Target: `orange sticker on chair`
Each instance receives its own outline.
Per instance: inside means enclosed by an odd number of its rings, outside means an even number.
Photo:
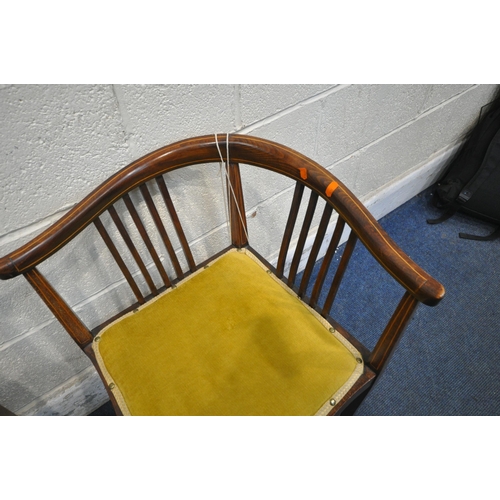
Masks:
[[[307,169],[305,168],[299,168],[300,175],[301,179],[306,180],[307,178]]]
[[[334,181],[333,181],[327,186],[326,190],[326,194],[329,198],[334,191],[335,191],[338,186],[338,183]]]

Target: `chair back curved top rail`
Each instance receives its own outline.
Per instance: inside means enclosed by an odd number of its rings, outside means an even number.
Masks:
[[[331,173],[309,158],[287,147],[264,139],[240,135],[219,134],[197,137],[177,142],[157,150],[128,165],[101,184],[58,221],[27,243],[0,259],[0,280],[10,279],[23,274],[74,340],[87,354],[99,370],[92,347],[93,336],[107,324],[149,300],[203,266],[206,262],[196,263],[176,211],[163,174],[186,166],[221,162],[221,155],[226,164],[226,172],[230,181],[226,192],[230,217],[230,234],[233,247],[247,247],[306,303],[326,319],[359,350],[366,365],[364,374],[332,413],[338,412],[372,384],[374,377],[384,368],[419,301],[433,307],[444,297],[444,287],[415,263],[397,245],[347,187]],[[92,222],[95,226],[133,292],[137,302],[91,332],[60,296],[36,267],[72,240]],[[357,241],[362,243],[380,264],[406,291],[374,348],[369,350],[333,320],[329,313]],[[296,181],[292,201],[275,268],[249,246],[243,194],[239,168],[239,163],[254,166],[284,175]],[[136,189],[140,192],[172,264],[173,274],[168,275],[129,193]],[[114,205],[118,200],[122,200],[161,277],[162,286],[155,284]],[[146,282],[150,295],[146,296],[141,292],[100,217],[106,210]],[[146,183],[154,181],[171,219],[188,268],[184,271]],[[320,308],[318,301],[330,265],[347,225],[351,231],[324,304]],[[305,245],[319,198],[326,201],[300,283],[295,283]],[[334,210],[338,218],[310,296],[306,296],[312,272]],[[304,192],[309,192],[309,199],[287,276],[285,276],[285,264],[298,216]],[[113,402],[114,395],[108,391]]]
[[[332,205],[384,268],[421,302],[431,306],[437,304],[444,294],[443,286],[419,267],[401,250],[378,224],[374,218],[341,181],[314,161],[291,149],[264,139],[238,135],[229,135],[230,161],[250,164],[283,174],[310,188]],[[160,149],[137,160],[108,179],[79,203],[57,222],[25,245],[0,259],[0,279],[9,279],[27,271],[50,256],[74,237],[105,210],[132,189],[164,173],[189,165],[221,161],[214,136],[203,136],[178,142]],[[218,140],[224,160],[226,153],[226,135],[219,135]]]

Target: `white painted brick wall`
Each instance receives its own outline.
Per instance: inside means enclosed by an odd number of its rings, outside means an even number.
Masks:
[[[335,86],[333,85],[241,85],[240,92],[241,126],[245,127],[266,119],[289,108],[293,107]]]
[[[388,192],[387,187],[414,173],[416,168],[456,143],[476,117],[481,106],[490,101],[496,87],[489,85],[328,85],[60,85],[0,86],[0,254],[4,254],[30,239],[114,172],[139,157],[166,144],[195,135],[237,131],[281,142],[307,155],[327,167],[363,199],[369,199],[372,193]],[[20,278],[0,283],[0,404],[20,414],[85,414],[104,402],[106,395],[90,363],[55,320],[25,280]],[[54,258],[39,266],[64,297],[91,328],[133,301],[127,284],[91,226]],[[168,175],[169,188],[198,263],[228,241],[217,165],[174,172]],[[294,182],[264,170],[242,166],[250,238],[257,238],[256,248],[265,255],[274,257],[287,217]],[[183,263],[177,237],[172,236],[173,243]],[[152,263],[142,247],[138,248],[148,264]],[[125,259],[133,272],[137,268],[133,260]],[[152,277],[159,283],[157,272],[151,267]],[[147,228],[154,225],[144,214]],[[199,199],[205,209],[199,215]]]
[[[209,134],[216,132],[230,132],[235,130],[235,87],[231,85],[119,85],[115,88],[129,143],[136,158],[165,145],[188,137]]]
[[[130,161],[125,135],[111,86],[67,85],[21,86],[16,85],[0,90],[1,169],[0,173],[2,213],[0,236],[35,222],[77,202],[82,195],[116,171],[117,165],[124,165]]]

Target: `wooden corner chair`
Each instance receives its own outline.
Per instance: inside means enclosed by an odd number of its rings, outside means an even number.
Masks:
[[[239,135],[211,135],[177,142],[142,157],[108,179],[53,225],[26,244],[0,259],[0,279],[10,279],[23,274],[65,329],[95,365],[118,415],[321,415],[352,414],[381,373],[419,302],[434,307],[444,295],[444,288],[400,250],[359,201],[337,178],[312,160],[291,149],[263,139]],[[90,331],[36,267],[54,254],[92,223],[103,239],[135,296],[133,304]],[[168,188],[168,172],[192,165],[222,162],[228,179],[227,196],[231,244],[203,262],[196,262]],[[384,268],[402,287],[402,298],[372,351],[328,315],[355,245],[358,239]],[[239,164],[263,168],[295,180],[293,198],[275,267],[255,251],[249,239]],[[101,218],[106,210],[141,272],[150,293],[142,292]],[[128,217],[140,234],[162,282],[155,283],[115,205],[120,199],[125,203]],[[170,262],[169,273],[133,201],[130,192],[139,193],[159,233]],[[298,270],[319,197],[325,200],[323,213],[300,280]],[[151,193],[151,183],[155,184],[168,211],[180,245],[176,252]],[[337,212],[339,217],[315,282],[309,282],[330,221]],[[288,272],[285,266],[305,191],[309,198]],[[326,284],[327,272],[342,236],[350,227],[350,232],[334,278]],[[324,304],[317,303],[323,289],[329,290]],[[177,258],[182,252],[184,265]]]

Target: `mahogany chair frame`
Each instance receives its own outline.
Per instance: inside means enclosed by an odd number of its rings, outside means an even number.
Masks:
[[[187,139],[159,149],[130,164],[105,181],[58,221],[29,242],[0,259],[0,279],[10,279],[22,274],[32,286],[73,339],[99,370],[92,347],[92,340],[102,328],[208,263],[227,249],[204,262],[196,264],[162,175],[188,165],[219,163],[229,150],[229,162],[226,166],[233,193],[228,193],[232,247],[249,249],[275,274],[297,292],[298,296],[322,315],[360,351],[365,365],[364,373],[344,398],[333,406],[330,414],[352,414],[385,367],[419,302],[434,307],[444,296],[444,287],[412,261],[393,241],[346,186],[328,171],[312,160],[289,148],[264,139],[240,135],[221,134]],[[36,267],[60,249],[93,222],[116,261],[135,295],[137,302],[91,331],[84,324]],[[403,296],[373,350],[367,348],[328,315],[353,250],[358,239],[379,263],[404,289]],[[239,163],[263,168],[286,176],[296,181],[293,199],[280,250],[276,268],[250,247],[247,236],[244,200],[239,167]],[[124,202],[162,278],[164,285],[157,289],[113,205],[121,198]],[[141,271],[151,291],[149,296],[143,296],[99,217],[105,210],[109,213]],[[176,275],[168,276],[129,194],[135,188],[140,190],[168,253]],[[174,226],[189,268],[183,271],[166,230],[146,184],[152,180],[156,182]],[[300,284],[294,282],[319,196],[326,202],[317,233]],[[346,226],[350,227],[351,232],[323,307],[318,306],[318,297],[324,285],[330,263]],[[333,211],[339,215],[336,226],[310,297],[306,293],[314,265]],[[288,276],[284,275],[285,263],[305,188],[310,189],[310,197]],[[105,385],[116,412],[121,413],[111,392]]]

